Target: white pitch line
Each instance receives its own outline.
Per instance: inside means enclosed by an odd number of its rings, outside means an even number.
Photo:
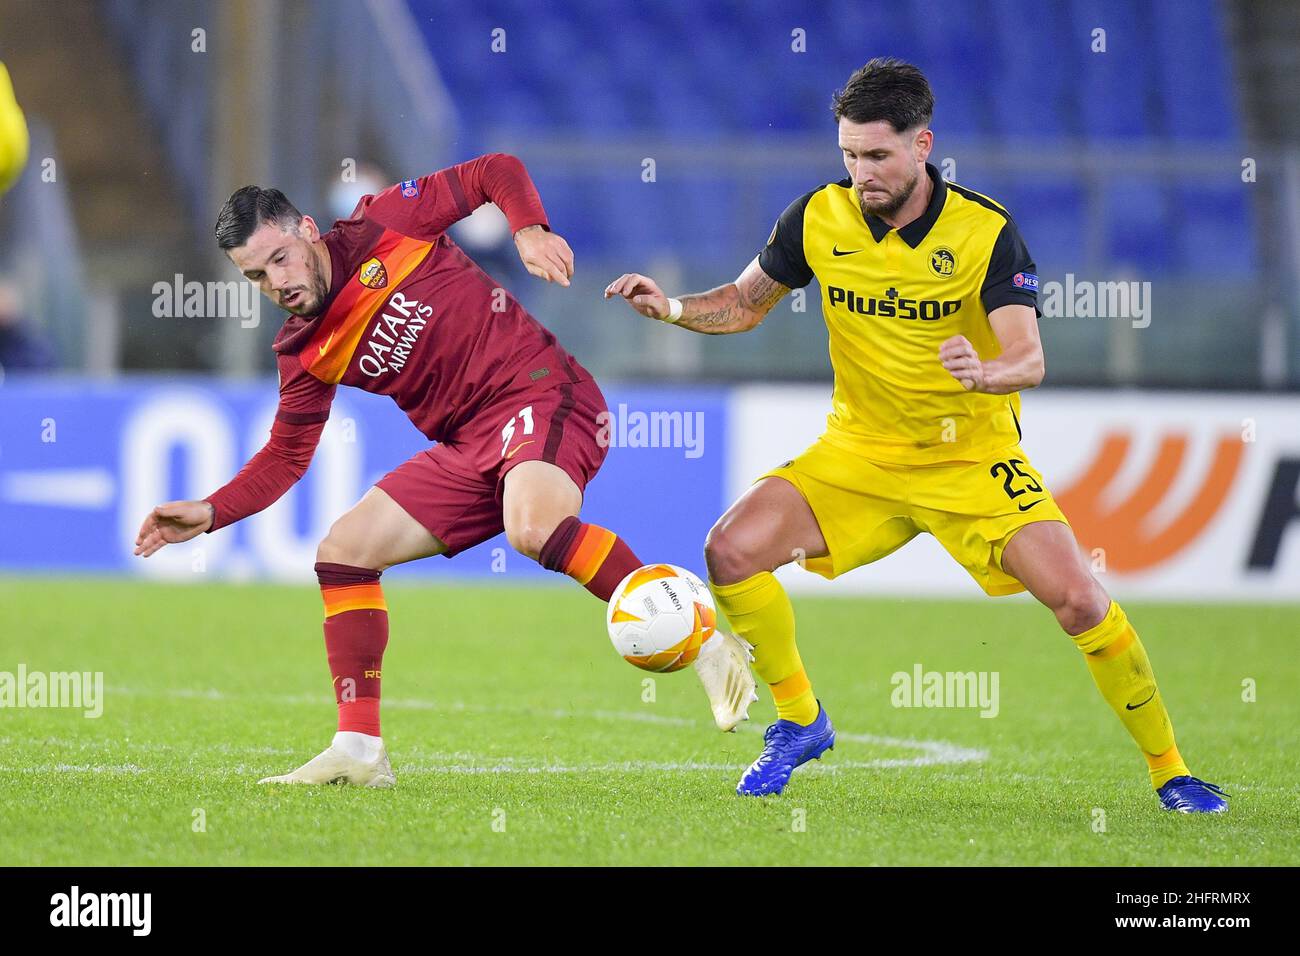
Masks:
[[[77,765],[60,763],[17,767],[0,767],[0,773],[24,773],[29,774],[48,773],[141,774],[150,773],[147,769],[132,764],[116,765]]]
[[[521,758],[499,758],[493,763],[475,763],[477,755],[471,752],[424,752],[417,749],[406,752],[413,756],[452,762],[427,764],[402,762],[399,766],[403,773],[432,774],[535,773],[574,773],[736,771],[745,769],[749,764],[694,761],[662,762],[637,760],[575,765]],[[832,759],[830,763],[809,764],[808,769],[817,772],[832,773],[849,769],[879,769],[957,764],[982,761],[988,755],[982,751],[918,740],[930,750],[926,755],[907,758],[879,758],[865,761]],[[151,743],[76,740],[43,736],[39,738],[0,737],[0,744],[22,747],[40,745],[73,749],[84,752],[124,749],[141,753],[171,753],[181,750],[192,753],[193,748]],[[0,772],[114,772],[147,773],[147,769],[137,765],[48,764],[37,767],[19,768],[0,767]],[[223,743],[204,745],[203,750],[234,756],[293,756],[302,752],[291,748],[247,746],[238,747]]]
[[[750,764],[741,763],[625,761],[618,763],[569,765],[561,764],[537,764],[533,765],[500,763],[491,765],[458,764],[438,765],[400,764],[397,769],[403,774],[476,774],[621,773],[644,772],[728,772],[744,771]],[[916,767],[981,761],[985,755],[973,750],[969,756],[952,755],[858,761],[832,759],[831,763],[804,764],[803,770],[815,773],[834,774],[847,770]]]
[[[617,763],[568,765],[564,764],[528,764],[500,763],[489,765],[460,764],[426,765],[399,763],[396,769],[404,775],[550,774],[720,772],[743,771],[748,764],[734,763],[625,761]],[[833,775],[847,770],[909,767],[964,762],[926,757],[908,759],[885,759],[862,761],[837,761],[833,763],[805,765],[805,772]],[[62,773],[123,774],[137,775],[151,773],[149,769],[132,764],[112,765],[68,764],[62,763],[20,767],[0,767],[0,772],[29,774]],[[237,776],[255,771],[241,765],[241,768],[218,768],[200,771],[201,776]]]
[[[134,742],[127,740],[89,740],[43,736],[37,737],[0,737],[0,746],[13,746],[21,748],[55,747],[80,751],[99,751],[123,749],[148,753],[169,753],[181,751],[191,755],[196,748],[192,745],[176,745]],[[203,751],[227,754],[247,754],[277,756],[291,756],[301,751],[292,748],[261,746],[233,746],[224,742],[202,744]]]
[[[457,762],[445,764],[398,764],[403,773],[430,774],[682,772],[714,772],[743,770],[748,764],[688,761],[682,762],[631,761],[596,764],[565,764],[533,760],[526,762],[507,759],[479,765],[471,752],[443,755]],[[979,763],[989,758],[986,750],[961,746],[949,742],[837,731],[837,741],[921,752],[913,756],[856,760],[830,758],[831,762],[808,766],[813,772],[830,773],[859,769],[884,769]],[[441,710],[472,714],[481,713],[541,714],[557,719],[590,719],[634,722],[688,728],[705,726],[701,721],[640,711],[599,710],[580,712],[557,709],[545,710],[521,706],[509,707],[473,705],[457,701],[441,703],[419,699],[385,698],[382,706],[392,709]],[[322,704],[324,695],[229,695],[217,689],[180,688],[157,690],[110,685],[106,692],[128,695],[155,696],[219,701],[238,699],[283,704]],[[295,751],[282,748],[209,745],[207,749],[230,754],[291,756]],[[126,747],[145,751],[181,749],[163,745],[130,744]],[[86,749],[86,742],[41,739],[48,744],[76,746]],[[737,728],[748,733],[761,733],[763,729],[759,724],[746,723]],[[14,738],[0,738],[5,743]],[[148,772],[138,767],[134,772]]]

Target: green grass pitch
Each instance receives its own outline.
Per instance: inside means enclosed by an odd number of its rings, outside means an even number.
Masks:
[[[98,720],[62,709],[0,709],[0,865],[523,864],[733,865],[872,864],[1295,865],[1300,802],[1294,776],[1300,745],[1300,608],[1125,604],[1148,649],[1190,768],[1234,795],[1225,817],[1187,818],[1159,811],[1140,756],[1093,686],[1080,656],[1044,609],[1023,601],[795,599],[805,663],[842,736],[833,754],[800,770],[782,797],[744,800],[733,793],[740,772],[757,753],[773,708],[766,694],[738,734],[717,733],[693,673],[655,675],[649,702],[644,674],[616,658],[604,634],[602,606],[575,587],[387,585],[393,633],[384,666],[384,731],[398,781],[395,790],[258,787],[258,777],[290,770],[325,747],[333,731],[334,708],[321,637],[319,594],[313,587],[153,584],[96,580],[8,579],[0,583],[0,671],[103,671],[106,703]],[[920,663],[926,670],[998,672],[1000,713],[990,720],[973,709],[894,708],[889,677]],[[1256,701],[1242,700],[1245,680],[1255,681]]]

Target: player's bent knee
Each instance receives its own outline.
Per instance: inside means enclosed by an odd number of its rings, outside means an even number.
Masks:
[[[538,558],[547,541],[555,530],[554,526],[547,527],[545,522],[526,521],[506,529],[507,540],[511,547],[521,554],[534,560]]]
[[[1109,609],[1110,601],[1105,592],[1095,580],[1089,576],[1084,579],[1067,587],[1058,606],[1053,609],[1063,629],[1073,637],[1099,624]]]
[[[318,546],[316,557],[317,562],[334,563],[357,567],[368,567],[377,566],[373,556],[367,553],[365,548],[348,536],[345,531],[339,528],[340,523],[336,522]]]
[[[721,585],[736,583],[745,579],[762,570],[743,546],[739,535],[719,522],[710,531],[706,539],[704,548],[706,565],[710,579],[713,583]]]

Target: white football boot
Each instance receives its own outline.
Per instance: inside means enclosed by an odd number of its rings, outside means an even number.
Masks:
[[[262,784],[326,784],[343,783],[372,788],[387,788],[395,785],[395,778],[381,738],[354,732],[340,732],[335,735],[330,747],[297,769],[285,775],[267,777],[258,781]]]
[[[753,658],[753,646],[737,636],[718,630],[701,648],[694,666],[708,696],[716,725],[724,732],[732,732],[741,721],[749,719],[748,711],[750,704],[758,700],[755,681],[749,665]]]

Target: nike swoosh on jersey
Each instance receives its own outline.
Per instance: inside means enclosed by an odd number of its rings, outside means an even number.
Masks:
[[[332,331],[330,335],[322,346],[319,347],[319,355],[324,356],[331,343],[336,331]]]
[[[1045,499],[1040,499],[1027,505],[1018,505],[1018,509],[1023,512],[1027,511],[1043,501]]]
[[[522,442],[511,449],[504,455],[504,459],[508,460],[524,446],[533,442],[533,440]]]
[[[837,246],[833,246],[832,252],[834,256],[841,256],[854,254],[863,251],[862,249],[852,250],[846,250],[844,251],[838,250]]]

